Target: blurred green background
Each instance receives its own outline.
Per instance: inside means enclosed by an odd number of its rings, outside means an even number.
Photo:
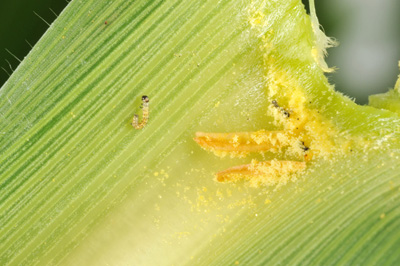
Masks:
[[[8,78],[7,71],[10,75],[17,67],[20,62],[6,51],[7,49],[18,58],[21,60],[28,54],[31,49],[30,45],[34,45],[40,38],[48,28],[48,25],[33,12],[35,12],[46,21],[51,24],[55,20],[57,15],[67,6],[68,2],[64,0],[0,0],[0,16],[1,20],[0,27],[0,88]]]
[[[328,75],[329,80],[335,85],[336,89],[353,98],[359,103],[363,104],[367,103],[368,95],[384,92],[393,87],[398,75],[398,62],[400,58],[400,0],[316,0],[317,15],[327,35],[335,37],[340,43],[340,47],[329,49],[328,66],[337,66],[338,70],[334,73]],[[0,15],[2,19],[0,25],[0,87],[7,79],[9,74],[18,66],[19,62],[4,49],[7,49],[17,57],[22,60],[30,50],[30,44],[34,45],[49,26],[33,12],[35,12],[47,22],[52,23],[67,4],[67,0],[16,0],[10,1],[0,0]],[[308,0],[303,1],[308,10]]]
[[[400,60],[400,0],[316,0],[316,9],[319,20],[327,35],[335,37],[341,43],[338,47],[329,49],[329,56],[327,60],[329,66],[335,66],[339,69],[335,73],[327,75],[332,83],[336,85],[336,89],[351,97],[356,98],[356,102],[364,104],[368,102],[368,95],[386,92],[389,88],[393,88],[399,73],[398,61]]]

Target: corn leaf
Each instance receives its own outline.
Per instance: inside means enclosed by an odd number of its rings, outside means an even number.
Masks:
[[[177,1],[148,0],[81,1],[73,0],[60,15],[0,91],[0,260],[2,265],[60,264],[65,265],[235,265],[350,264],[393,265],[400,260],[400,235],[399,116],[394,112],[357,105],[333,89],[322,72],[328,69],[321,55],[328,44],[319,31],[318,21],[310,18],[299,0],[282,1],[264,0]],[[276,118],[270,115],[271,97],[292,97],[299,87],[308,108],[325,119],[320,128],[307,129],[314,141],[334,127],[338,137],[347,140],[327,154],[310,161],[305,172],[286,184],[275,186],[248,187],[245,182],[224,184],[213,181],[214,173],[232,166],[247,163],[252,159],[267,160],[274,158],[284,159],[285,153],[270,152],[250,155],[245,158],[219,158],[201,149],[193,140],[195,132],[240,132],[277,129]],[[136,130],[130,124],[135,113],[139,114],[142,94],[150,98],[150,118],[144,129]],[[284,73],[288,82],[271,95],[272,82],[277,73]]]

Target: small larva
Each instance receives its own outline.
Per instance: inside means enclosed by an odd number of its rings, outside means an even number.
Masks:
[[[275,100],[273,100],[272,103],[273,104],[275,108],[279,109],[285,117],[290,117],[290,115],[289,111],[288,111],[282,107],[278,105],[277,101]]]
[[[142,120],[139,124],[139,116],[136,114],[134,115],[132,123],[131,123],[134,128],[137,129],[141,129],[147,124],[149,117],[149,97],[145,95],[143,95],[142,98],[142,111],[143,115]]]

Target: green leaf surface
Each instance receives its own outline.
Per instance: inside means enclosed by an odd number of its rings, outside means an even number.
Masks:
[[[317,45],[310,19],[300,1],[250,1],[234,0],[208,1],[82,1],[74,0],[66,8],[13,74],[0,91],[0,264],[122,265],[265,265],[394,264],[400,260],[400,216],[399,116],[393,112],[357,105],[332,89],[312,53]],[[311,109],[317,111],[337,129],[337,136],[351,142],[351,150],[338,146],[329,158],[319,157],[309,162],[306,172],[288,184],[277,187],[248,187],[245,183],[223,184],[213,181],[213,173],[232,166],[247,163],[252,159],[267,160],[285,155],[270,152],[242,158],[217,158],[201,149],[193,140],[196,131],[221,132],[272,130],[277,128],[269,111],[272,67],[287,74],[302,89]],[[150,120],[142,130],[135,130],[130,124],[134,114],[138,113],[142,94],[150,97]],[[296,90],[284,89],[276,95],[290,95]],[[265,35],[272,47],[266,48]]]

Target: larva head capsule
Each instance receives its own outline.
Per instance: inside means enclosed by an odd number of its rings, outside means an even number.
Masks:
[[[142,101],[145,102],[149,102],[149,97],[145,95],[142,96]]]

